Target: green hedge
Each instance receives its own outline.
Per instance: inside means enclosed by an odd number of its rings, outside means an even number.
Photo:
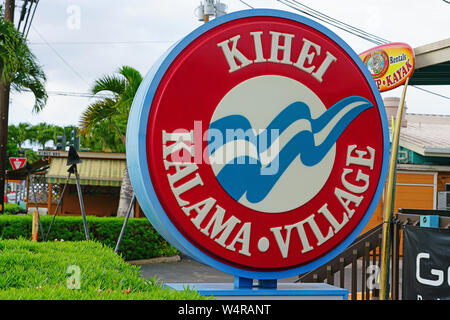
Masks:
[[[140,268],[126,263],[108,247],[94,241],[60,242],[32,242],[28,240],[20,239],[18,240],[0,240],[0,300],[16,300],[20,299],[29,300],[33,299],[46,300],[78,299],[89,300],[142,299],[148,300],[165,299],[205,299],[196,292],[186,290],[178,291],[163,288],[161,284],[154,279],[146,280],[140,276]]]
[[[134,260],[165,256],[172,256],[178,254],[177,250],[162,238],[151,225],[146,218],[129,218],[120,246],[119,252],[125,260]],[[87,216],[87,221],[90,238],[108,246],[114,249],[125,218],[109,217],[101,217]],[[63,217],[57,216],[53,224],[49,237],[49,241],[59,240],[70,241],[80,241],[85,239],[82,217]],[[20,238],[31,239],[31,235],[32,215],[0,215],[0,239],[16,239]],[[52,216],[41,216],[41,221],[44,231],[46,235]],[[39,235],[41,241],[43,237]]]
[[[4,204],[5,206],[4,213],[8,215],[9,214],[14,214],[22,210],[18,204],[10,203],[6,203]]]

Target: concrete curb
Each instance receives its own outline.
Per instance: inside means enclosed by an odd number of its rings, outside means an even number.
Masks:
[[[134,260],[126,261],[127,263],[135,265],[154,264],[158,263],[177,262],[181,260],[181,257],[178,255],[174,256],[168,257],[160,257],[148,259]]]

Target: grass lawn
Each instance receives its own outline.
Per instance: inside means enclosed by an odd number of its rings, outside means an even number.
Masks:
[[[205,298],[193,291],[185,291],[179,292],[164,288],[158,283],[153,280],[147,280],[141,277],[139,267],[128,264],[110,248],[94,241],[58,242],[32,242],[28,240],[20,239],[18,240],[0,240],[0,300],[16,300],[20,299],[31,300],[37,299],[42,300],[123,300],[136,299],[140,300],[179,299],[197,300]]]

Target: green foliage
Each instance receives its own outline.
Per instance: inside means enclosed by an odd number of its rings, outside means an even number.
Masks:
[[[145,259],[163,256],[172,256],[178,253],[176,249],[168,243],[159,235],[146,218],[133,218],[129,220],[120,245],[119,252],[125,260],[132,260]],[[90,238],[102,243],[111,248],[115,248],[124,220],[124,218],[110,217],[100,217],[88,216],[87,221]],[[57,216],[53,224],[48,240],[53,242],[55,239],[67,241],[81,241],[85,239],[82,217],[61,217]],[[0,239],[17,239],[21,237],[31,240],[31,227],[32,219],[31,215],[20,215],[18,216],[0,216]],[[44,232],[46,234],[52,218],[51,216],[41,216],[40,220],[43,226]],[[39,235],[38,239],[43,240],[43,235]]]
[[[9,136],[8,134],[7,148],[5,161],[7,161],[7,170],[12,170],[12,167],[9,161],[7,160],[6,159],[8,159],[11,157],[16,157],[18,154],[18,150],[19,150],[14,142],[11,141]]]
[[[104,139],[103,144],[104,148],[113,150],[119,140],[124,148],[125,142],[125,138],[126,126],[131,105],[135,95],[143,79],[142,75],[134,68],[127,66],[123,66],[118,69],[116,74],[103,76],[96,80],[91,91],[95,95],[101,93],[107,94],[107,96],[98,99],[89,105],[83,113],[80,120],[81,132],[86,135],[87,140],[94,140],[99,138]],[[105,131],[108,131],[108,135],[104,135]]]
[[[34,136],[34,141],[43,149],[45,149],[45,144],[49,141],[53,139],[54,135],[54,126],[51,125],[44,122],[42,122],[37,125],[33,126]]]
[[[21,209],[19,205],[18,204],[10,203],[6,203],[4,204],[5,206],[4,213],[7,215],[14,214],[21,211]]]
[[[20,299],[31,300],[37,299],[44,300],[126,300],[137,299],[153,300],[160,299],[205,299],[197,293],[187,290],[179,292],[164,288],[153,279],[149,281],[141,277],[139,267],[128,264],[124,261],[109,248],[96,241],[64,242],[54,242],[38,243],[22,239],[17,240],[0,240],[0,299],[16,300]],[[75,271],[70,271],[69,266],[76,266],[79,271],[79,277],[75,277]],[[79,289],[72,289],[70,284],[79,285]]]
[[[19,123],[17,126],[11,125],[8,128],[8,135],[10,135],[12,139],[16,144],[19,149],[21,149],[25,141],[28,140],[31,142],[35,141],[34,140],[34,131],[32,131],[32,127],[30,123]]]
[[[121,136],[118,135],[116,129],[110,126],[107,122],[103,121],[93,125],[92,130],[87,134],[81,134],[80,137],[81,146],[84,148],[89,148],[90,151],[97,152],[125,152],[125,146],[122,141]],[[122,123],[118,127],[122,128]],[[125,129],[120,129],[124,131]]]
[[[36,100],[32,111],[39,112],[45,105],[48,97],[45,88],[46,76],[38,64],[35,57],[28,47],[27,43],[19,31],[15,28],[13,22],[4,21],[3,10],[0,6],[0,63],[2,72],[0,75],[0,82],[10,82],[13,88],[19,92],[28,89],[34,94]]]
[[[18,157],[18,152],[27,141],[32,145],[38,146],[40,148],[45,149],[45,145],[52,140],[55,147],[57,143],[57,136],[64,136],[68,147],[73,139],[72,129],[79,131],[75,125],[63,127],[56,125],[44,123],[40,123],[36,125],[32,125],[29,123],[19,123],[18,125],[8,125],[8,142],[7,157]],[[125,152],[125,145],[123,144],[122,137],[117,134],[117,130],[106,122],[100,122],[93,125],[92,131],[88,134],[78,134],[81,144],[81,148],[96,152]],[[38,158],[37,154],[30,149],[25,150],[29,163],[35,162]],[[121,132],[125,132],[126,128],[126,121],[119,121],[117,125]],[[13,169],[9,166],[9,170]]]
[[[27,140],[31,145],[36,145],[40,148],[45,149],[45,145],[51,140],[56,147],[57,141],[57,136],[61,136],[64,135],[68,145],[72,142],[73,136],[71,131],[77,127],[75,126],[69,126],[63,127],[51,124],[43,123],[43,122],[36,125],[32,125],[29,123],[20,123],[16,125],[8,125],[8,146],[7,153],[8,157],[17,157],[19,149],[23,149],[23,145]],[[25,149],[25,155],[29,163],[32,163],[40,158],[32,149]],[[84,148],[89,148],[89,146],[85,144]],[[94,150],[96,151],[102,151],[101,150]],[[9,169],[13,169],[10,166]]]

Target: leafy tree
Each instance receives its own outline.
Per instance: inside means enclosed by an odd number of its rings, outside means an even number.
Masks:
[[[10,157],[15,157],[19,156],[19,150],[24,150],[25,152],[24,156],[26,157],[28,162],[32,163],[40,158],[33,150],[29,149],[23,149],[23,143],[27,140],[32,140],[30,135],[32,127],[29,123],[19,123],[17,126],[13,125],[8,125],[8,141],[6,155],[6,160]],[[8,160],[7,167],[8,170],[13,170]]]
[[[33,137],[31,130],[32,126],[28,123],[20,123],[16,126],[12,125],[8,126],[8,136],[11,137],[12,141],[14,141],[19,149],[22,149],[24,143],[28,140],[32,143],[34,138]]]
[[[114,131],[125,148],[125,140],[126,124],[133,99],[143,79],[141,74],[134,68],[127,66],[123,66],[117,70],[117,74],[110,75],[106,75],[96,80],[91,91],[95,95],[102,93],[108,95],[98,99],[87,107],[81,117],[81,132],[88,135],[101,132],[105,133]],[[121,187],[120,198],[117,216],[125,216],[132,197],[133,191],[129,179],[127,167],[125,168]],[[105,143],[110,135],[101,135]]]
[[[106,75],[96,80],[91,91],[93,94],[106,93],[110,96],[101,98],[88,106],[81,116],[81,129],[82,133],[89,133],[99,123],[107,123],[110,127],[114,129],[125,145],[125,138],[126,124],[131,106],[132,102],[142,80],[142,75],[135,69],[128,66],[123,66],[117,71],[118,75]]]
[[[54,145],[56,146],[57,142],[57,137],[60,136],[65,136],[65,130],[64,128],[60,126],[54,125],[52,128],[52,135],[51,140],[52,140]],[[66,139],[67,141],[67,137],[66,135]]]
[[[36,99],[32,110],[35,112],[42,110],[46,103],[47,99],[47,94],[45,88],[46,77],[40,66],[37,62],[36,58],[30,50],[25,39],[10,21],[6,21],[3,12],[3,7],[0,5],[0,107],[0,128],[6,128],[8,125],[8,119],[10,87],[19,92],[26,90],[31,91]],[[0,130],[0,203],[3,209],[3,202],[6,162],[7,144],[8,146],[7,131]]]
[[[12,170],[12,167],[10,163],[7,159],[8,159],[11,157],[17,157],[19,153],[19,150],[16,143],[10,139],[8,139],[6,154],[6,158],[5,160],[6,162],[7,160],[7,165],[6,166],[8,170]]]
[[[125,152],[125,146],[123,143],[121,136],[118,135],[116,130],[110,126],[107,122],[99,122],[88,133],[80,135],[82,147],[87,148],[91,151],[98,152]]]
[[[43,122],[35,126],[34,125],[32,131],[35,131],[35,137],[34,141],[37,142],[38,146],[42,146],[42,149],[45,149],[45,146],[47,142],[53,140],[54,134],[54,126]]]
[[[8,128],[8,143],[13,143],[18,150],[19,141],[18,143],[18,129],[17,127],[13,125],[9,125]]]

